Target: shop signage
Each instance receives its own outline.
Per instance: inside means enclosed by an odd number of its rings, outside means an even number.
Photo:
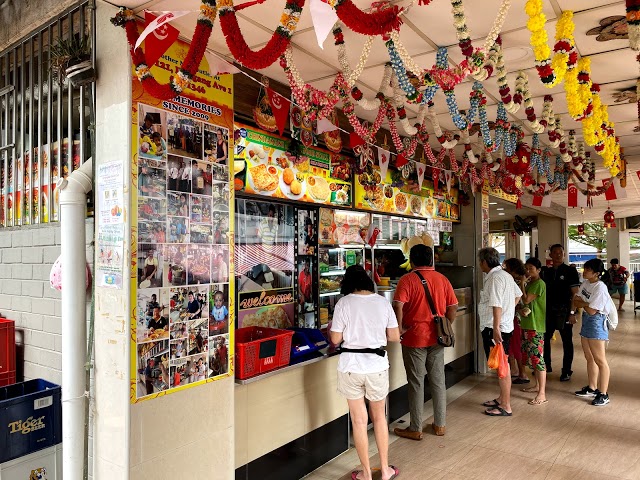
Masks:
[[[497,198],[499,198],[514,204],[516,204],[518,200],[518,196],[505,193],[499,188],[494,188],[489,185],[488,181],[485,181],[482,188],[482,192]]]
[[[108,238],[101,234],[100,270],[102,283],[118,283],[117,272],[112,272],[110,266],[123,252],[117,245],[123,242],[122,219],[131,218],[131,250],[130,288],[133,307],[131,311],[131,374],[130,399],[132,403],[157,397],[233,375],[233,333],[235,302],[234,289],[233,221],[233,190],[230,186],[230,160],[232,156],[233,109],[233,77],[229,75],[210,76],[206,56],[198,68],[198,73],[178,97],[171,100],[156,99],[146,92],[134,73],[132,83],[132,117],[131,205],[121,206],[113,188],[100,192],[100,220],[111,233]],[[150,69],[159,83],[167,83],[188,52],[188,44],[176,40]],[[107,173],[117,183],[117,167],[115,163]]]
[[[283,293],[277,290],[266,290],[254,292],[239,292],[239,303],[238,305],[239,309],[247,309],[268,306],[290,303],[294,301],[293,294],[290,289],[286,289]]]
[[[355,175],[355,207],[361,209],[412,216],[422,218],[432,218],[460,222],[460,210],[458,202],[458,189],[454,186],[449,190],[444,186],[436,192],[432,181],[424,180],[420,187],[417,179],[404,179],[399,171],[388,169],[383,179],[375,157],[365,168],[363,173]],[[374,152],[374,156],[379,154]]]
[[[286,152],[290,140],[283,137],[240,124],[236,124],[234,134],[236,142],[234,153],[234,186],[237,191],[269,197],[338,206],[351,206],[352,200],[351,169],[347,158],[318,148],[301,146],[299,155],[293,156]]]

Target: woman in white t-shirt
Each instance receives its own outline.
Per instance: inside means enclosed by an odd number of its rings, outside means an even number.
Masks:
[[[581,284],[578,294],[574,297],[572,310],[569,319],[569,323],[576,323],[574,312],[576,308],[583,308],[582,323],[580,334],[582,347],[587,361],[588,385],[575,392],[576,396],[593,398],[591,404],[595,406],[603,406],[609,403],[608,388],[610,370],[606,358],[605,345],[608,340],[608,330],[606,324],[606,315],[609,310],[610,299],[607,287],[599,278],[605,270],[603,262],[598,259],[591,259],[584,264],[583,274],[585,281]]]
[[[382,348],[387,345],[387,341],[400,342],[400,336],[397,319],[390,303],[385,298],[374,293],[374,284],[362,266],[356,265],[347,269],[341,285],[341,292],[344,296],[336,304],[330,329],[330,338],[333,344],[342,344],[342,352],[338,364],[338,392],[347,399],[351,417],[354,441],[363,469],[353,472],[351,478],[357,480],[371,480],[372,476],[369,460],[367,427],[368,419],[365,397],[369,400],[369,408],[374,427],[376,441],[380,457],[382,480],[394,479],[399,473],[397,468],[388,464],[388,427],[385,415],[385,401],[389,388],[389,362],[386,353]],[[378,353],[364,351],[376,349]]]

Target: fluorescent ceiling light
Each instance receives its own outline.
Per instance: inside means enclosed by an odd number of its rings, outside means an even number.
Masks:
[[[499,211],[501,211],[505,209],[503,207],[499,207],[495,209]]]
[[[503,216],[506,214],[504,213],[498,213],[498,215]]]
[[[490,202],[489,205],[497,205],[497,202]]]

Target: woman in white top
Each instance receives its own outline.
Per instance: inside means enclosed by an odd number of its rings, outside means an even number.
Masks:
[[[380,457],[382,480],[395,479],[399,473],[397,468],[388,464],[388,427],[385,415],[385,401],[389,387],[389,361],[382,347],[386,346],[388,341],[399,342],[400,336],[397,319],[391,305],[385,298],[374,293],[374,284],[362,266],[356,265],[347,269],[341,284],[341,292],[344,296],[336,304],[330,331],[330,338],[333,344],[342,344],[343,353],[339,357],[337,391],[347,399],[353,428],[353,437],[363,469],[353,472],[351,478],[355,480],[371,480],[372,476],[369,459],[367,429],[368,418],[365,397],[369,400],[370,415],[373,422],[376,441]],[[376,349],[378,353],[366,352],[362,349]]]

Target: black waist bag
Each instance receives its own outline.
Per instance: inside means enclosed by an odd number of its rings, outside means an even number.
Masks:
[[[433,316],[433,320],[436,325],[437,333],[437,343],[444,347],[453,347],[455,343],[455,338],[451,322],[447,317],[439,315],[435,309],[434,302],[427,283],[423,276],[418,271],[414,272],[419,276],[424,288],[426,297]]]
[[[387,354],[383,347],[373,348],[354,349],[341,347],[338,350],[339,353],[373,353],[379,356],[383,357]]]

